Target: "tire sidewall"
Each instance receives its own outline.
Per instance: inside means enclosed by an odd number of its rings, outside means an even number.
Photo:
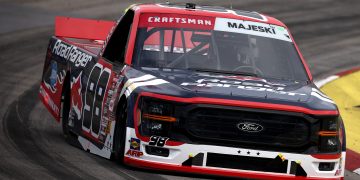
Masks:
[[[120,107],[119,107],[117,115],[119,118],[116,119],[115,129],[114,136],[114,140],[113,145],[114,143],[113,152],[114,158],[117,162],[122,163],[123,163],[125,150],[126,129],[127,111],[126,103],[119,104]]]

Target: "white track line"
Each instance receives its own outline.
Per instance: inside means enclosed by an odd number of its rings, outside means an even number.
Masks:
[[[337,75],[334,75],[330,76],[324,79],[320,80],[314,82],[317,87],[320,88],[326,84],[334,80],[339,78],[339,76]]]
[[[356,169],[353,171],[353,172],[359,175],[360,175],[360,168]]]

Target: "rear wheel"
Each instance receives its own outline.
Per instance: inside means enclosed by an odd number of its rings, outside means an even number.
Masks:
[[[114,136],[113,156],[116,161],[120,163],[123,163],[124,158],[125,144],[126,130],[127,110],[126,101],[120,101],[118,108],[116,122]]]
[[[66,82],[68,81],[64,81],[64,85],[61,98],[62,106],[61,108],[62,110],[61,116],[63,135],[65,139],[65,140],[69,141],[70,137],[70,132],[68,122],[69,124],[70,101],[71,102],[71,92],[70,88],[69,83]]]

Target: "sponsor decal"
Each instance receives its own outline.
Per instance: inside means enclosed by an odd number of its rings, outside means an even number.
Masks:
[[[342,156],[339,161],[339,166],[335,173],[335,176],[338,176],[342,174]]]
[[[242,122],[237,124],[237,128],[242,131],[249,132],[260,132],[264,130],[264,127],[262,125],[254,123],[246,122]]]
[[[127,155],[135,157],[139,157],[143,156],[143,152],[141,150],[140,152],[140,147],[141,143],[140,139],[135,138],[131,138],[129,141],[130,145],[130,149],[126,152],[126,156]]]
[[[148,17],[148,23],[173,23],[184,24],[188,24],[203,25],[210,26],[212,25],[212,21],[210,20],[197,19],[193,18],[189,18],[183,17],[184,18],[174,17],[165,17],[152,16]]]
[[[50,67],[51,65],[51,73],[49,78],[50,82],[50,87],[55,90],[55,86],[57,81],[57,63],[54,61],[52,61]]]
[[[52,53],[61,57],[73,63],[75,67],[80,67],[78,66],[84,67],[88,64],[87,63],[91,61],[93,57],[90,55],[82,51],[78,50],[78,48],[74,46],[66,44],[60,40],[57,40],[52,50]]]
[[[130,149],[140,151],[140,139],[132,138],[131,137],[130,144]]]
[[[111,121],[107,121],[107,125],[105,130],[105,134],[110,134],[111,129],[112,125],[112,122]]]
[[[285,84],[277,83],[268,82],[266,79],[258,78],[259,77],[243,76],[235,76],[237,75],[232,76],[226,75],[228,76],[220,75],[216,75],[205,73],[197,73],[201,76],[203,76],[213,78],[221,78],[234,80],[243,81],[255,81],[267,83],[269,85],[274,86],[286,86]],[[271,86],[267,86],[269,87]]]
[[[52,93],[56,93],[57,91],[57,87],[62,84],[63,84],[64,78],[65,80],[66,71],[64,70],[58,72],[58,66],[56,62],[52,62],[50,66],[51,69],[49,78],[49,82],[46,82],[46,80],[43,81],[45,85]]]
[[[42,86],[40,86],[39,92],[42,97],[43,97],[44,101],[56,115],[57,117],[59,114],[59,108],[57,106],[50,97],[48,93],[44,90]]]
[[[124,76],[117,74],[115,74],[115,77],[113,79],[113,85],[112,89],[114,90],[113,93],[110,98],[109,105],[109,111],[113,112],[114,110],[115,102],[120,100],[120,98],[122,94],[120,94],[121,92],[122,87],[124,84],[123,85],[123,80]],[[110,95],[111,94],[107,95],[110,96]]]
[[[235,28],[247,30],[253,31],[266,32],[264,33],[276,34],[275,29],[274,27],[267,27],[256,25],[246,25],[246,28],[245,25],[242,23],[238,23],[238,24],[234,22],[228,22],[228,27],[231,28]]]
[[[126,154],[127,155],[135,157],[139,157],[143,156],[143,152],[139,151],[137,151],[129,149]]]
[[[215,22],[215,18],[213,17],[201,16],[194,16],[178,14],[161,14],[147,13],[142,15],[141,14],[140,20],[139,27],[174,27],[189,28],[200,29],[213,30]]]
[[[292,42],[289,33],[285,28],[280,26],[263,23],[248,21],[238,20],[234,19],[220,18],[216,18],[216,20],[214,30],[221,31],[239,33],[257,36],[266,37],[285,41]]]
[[[306,94],[301,93],[289,92],[283,91],[284,87],[275,86],[273,87],[267,84],[257,83],[257,82],[237,81],[228,80],[212,79],[200,79],[195,82],[184,82],[180,85],[184,86],[188,86],[207,87],[213,87],[232,88],[236,88],[246,90],[257,91],[264,92],[262,91],[270,92],[292,96],[306,96]]]

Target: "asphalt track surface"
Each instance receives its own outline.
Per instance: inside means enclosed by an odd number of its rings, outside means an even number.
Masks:
[[[56,15],[62,15],[89,18],[113,20],[117,19],[129,4],[141,1],[105,0],[101,1],[89,0],[58,1],[54,0],[22,0],[8,1],[0,0],[0,140],[0,179],[178,179],[209,178],[209,177],[141,170],[120,165],[112,161],[95,156],[67,144],[63,139],[60,125],[56,123],[39,101],[37,95],[48,39],[53,33],[53,20]],[[360,64],[360,1],[356,0],[273,0],[245,0],[239,1],[233,0],[233,7],[238,9],[259,11],[276,17],[288,25],[295,39],[308,62],[315,78],[321,78]],[[229,0],[223,1],[202,1],[198,4],[219,5],[224,4],[229,7]],[[359,179],[360,177],[348,172],[345,179]]]

